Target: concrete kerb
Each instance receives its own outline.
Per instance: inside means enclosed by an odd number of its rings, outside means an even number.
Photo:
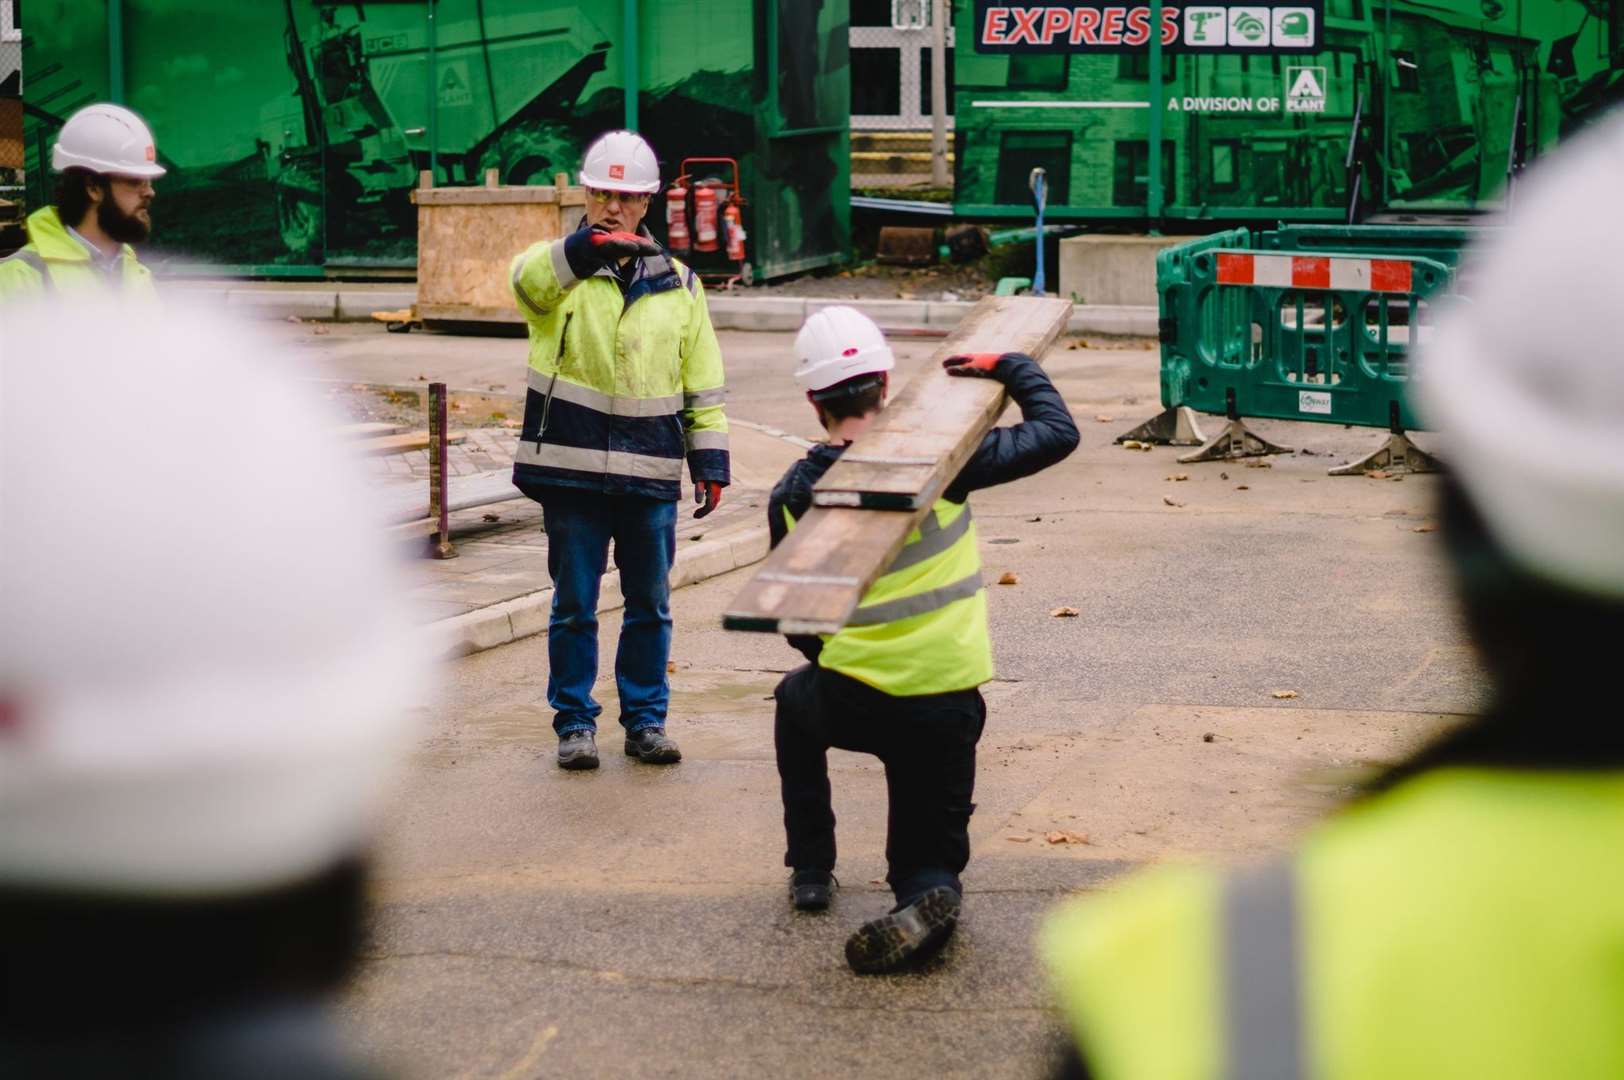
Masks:
[[[545,587],[513,599],[431,623],[422,629],[434,654],[447,659],[468,655],[522,639],[546,631],[553,589]],[[673,589],[695,584],[762,560],[770,547],[766,526],[753,526],[716,537],[680,544],[669,579]],[[600,592],[599,614],[612,611],[624,606],[617,573],[605,574]]]
[[[974,306],[974,301],[940,301],[830,298],[758,297],[711,294],[708,302],[713,324],[718,330],[795,331],[810,313],[834,305],[849,305],[865,313],[886,331],[949,330]],[[219,304],[259,317],[366,322],[374,311],[410,308],[416,300],[412,289],[280,288],[274,285],[217,286],[176,284],[174,292],[211,305]],[[1144,306],[1077,305],[1067,325],[1068,332],[1147,337],[1156,337],[1158,327],[1157,308]]]

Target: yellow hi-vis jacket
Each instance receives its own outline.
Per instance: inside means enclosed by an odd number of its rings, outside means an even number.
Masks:
[[[1317,829],[1290,862],[1230,877],[1186,867],[1155,870],[1105,895],[1074,902],[1050,918],[1039,940],[1068,1026],[1078,1039],[1093,1080],[1251,1080],[1258,1077],[1312,1080],[1597,1080],[1624,1076],[1624,772],[1566,773],[1451,767],[1429,771],[1351,809]]]
[[[723,363],[701,284],[692,270],[666,255],[641,257],[626,292],[608,268],[582,281],[570,270],[562,239],[534,244],[512,261],[511,280],[516,302],[527,322],[530,347],[527,399],[514,468],[514,484],[528,493],[550,486],[642,495],[670,501],[679,498],[684,458],[693,482],[730,483]]]
[[[20,250],[0,261],[0,301],[23,297],[42,297],[57,292],[70,294],[113,286],[85,248],[64,226],[54,206],[48,206],[30,215],[26,223],[29,242]],[[116,287],[124,295],[144,300],[157,300],[150,271],[139,263],[132,248],[126,244],[121,249]]]
[[[820,667],[839,672],[894,696],[912,696],[970,689],[989,681],[994,675],[985,591],[970,505],[939,498],[884,574],[866,591],[848,624],[834,635],[823,635],[817,662]],[[780,507],[787,528],[792,529],[796,521],[788,506]]]

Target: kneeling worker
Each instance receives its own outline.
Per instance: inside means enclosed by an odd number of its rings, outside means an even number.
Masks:
[[[890,914],[861,926],[846,943],[847,960],[856,973],[883,973],[916,964],[940,948],[956,926],[961,904],[960,873],[968,863],[976,746],[983,729],[986,707],[977,687],[994,676],[985,596],[967,496],[975,490],[1027,476],[1062,460],[1076,447],[1080,436],[1061,396],[1039,366],[1024,354],[955,356],[944,362],[950,373],[999,379],[1022,411],[1022,423],[991,431],[882,577],[868,590],[850,623],[834,636],[790,638],[810,662],[785,676],[776,689],[775,743],[784,804],[791,900],[799,911],[824,910],[831,902],[836,849],[826,751],[831,747],[874,754],[885,764],[889,796],[888,879],[897,903]],[[836,306],[811,315],[796,338],[797,375],[829,437],[787,472],[772,492],[768,511],[772,542],[777,545],[812,504],[812,487],[884,407],[894,356],[875,323],[853,308]]]

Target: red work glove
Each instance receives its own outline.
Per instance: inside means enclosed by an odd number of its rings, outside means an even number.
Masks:
[[[975,353],[949,357],[942,362],[949,375],[971,377],[998,378],[999,363],[1005,353]]]
[[[573,273],[579,278],[591,276],[598,269],[626,257],[659,254],[660,248],[645,238],[629,232],[613,232],[589,226],[576,231],[564,239],[565,257]]]
[[[695,500],[699,507],[692,515],[697,519],[705,517],[719,506],[722,499],[722,485],[713,481],[697,482],[695,488]]]

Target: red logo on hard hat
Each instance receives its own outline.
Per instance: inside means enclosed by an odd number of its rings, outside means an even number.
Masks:
[[[608,172],[610,179],[624,179],[624,165],[613,164],[609,166]]]
[[[150,162],[155,162],[155,147],[152,145],[148,145],[145,149],[145,159]]]
[[[851,357],[857,355],[860,350],[856,347],[849,347],[843,350],[842,355],[844,357]]]

